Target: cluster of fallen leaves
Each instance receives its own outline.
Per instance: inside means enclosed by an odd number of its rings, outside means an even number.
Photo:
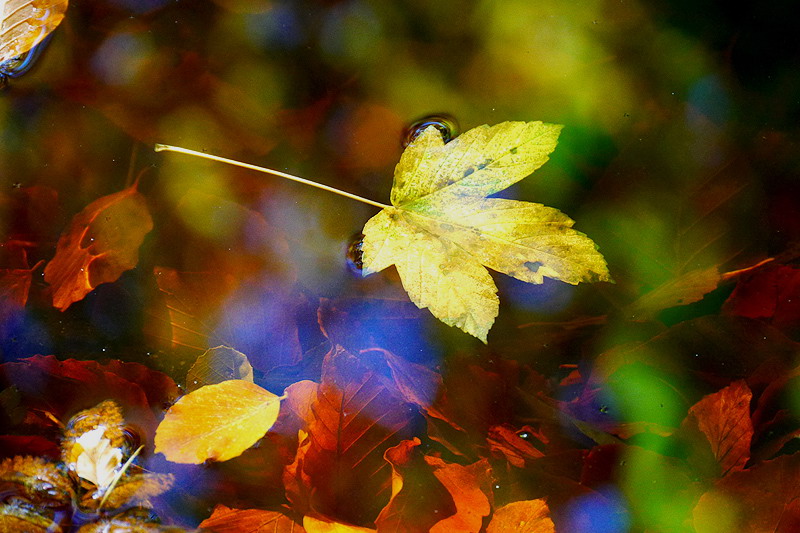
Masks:
[[[426,317],[416,307],[430,307],[435,316],[484,340],[498,308],[494,285],[480,284],[486,265],[532,282],[550,276],[573,282],[606,276],[605,264],[588,239],[570,228],[572,221],[545,206],[485,198],[502,187],[490,163],[523,150],[504,135],[543,137],[540,123],[513,123],[500,129],[480,128],[459,138],[462,144],[490,147],[499,138],[505,147],[492,157],[453,171],[452,153],[464,155],[428,128],[398,164],[392,203],[366,225],[364,247],[366,271],[380,270],[394,261],[411,300],[359,298],[327,300],[296,290],[293,266],[279,259],[288,246],[258,213],[231,201],[190,190],[176,208],[217,213],[249,231],[247,244],[231,238],[224,250],[213,242],[193,241],[184,245],[202,257],[203,268],[190,272],[155,264],[152,279],[158,295],[147,307],[146,335],[161,350],[150,362],[168,370],[172,377],[137,363],[80,361],[39,355],[0,365],[4,486],[13,496],[2,507],[5,529],[62,530],[120,527],[135,531],[166,531],[197,527],[209,531],[400,531],[423,532],[578,531],[793,531],[798,522],[797,399],[798,269],[785,260],[768,260],[725,274],[716,266],[684,272],[606,315],[538,326],[550,339],[582,339],[590,352],[545,375],[524,357],[503,358],[490,347],[439,357],[419,351],[409,332]],[[0,315],[4,329],[26,313],[31,293],[62,311],[137,265],[140,245],[154,226],[145,197],[134,186],[91,203],[65,229],[43,274],[49,287],[35,286],[25,251],[38,246],[14,234],[5,247],[19,264],[0,272]],[[666,327],[659,314],[734,289],[713,312]],[[52,195],[43,190],[26,190],[26,213],[46,212]],[[621,326],[638,335],[602,349],[600,339]],[[408,191],[405,179],[421,166],[430,182]],[[526,224],[512,223],[497,211],[524,212],[535,211]],[[555,144],[553,139],[532,149],[538,167]],[[515,265],[497,263],[506,246]],[[535,227],[554,230],[535,242]],[[474,313],[472,298],[490,303]],[[431,301],[461,303],[433,309]],[[582,261],[568,262],[577,249]],[[177,525],[160,526],[157,516]]]

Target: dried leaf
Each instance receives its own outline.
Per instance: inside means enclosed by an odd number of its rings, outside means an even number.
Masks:
[[[112,483],[123,460],[123,451],[124,439],[122,431],[123,419],[120,409],[113,401],[105,401],[95,407],[76,414],[67,425],[62,443],[62,455],[64,463],[81,478],[94,484],[101,493]]]
[[[333,521],[323,518],[317,518],[309,516],[305,516],[303,520],[303,527],[307,533],[375,533],[376,530]]]
[[[523,533],[555,533],[555,525],[549,516],[550,512],[546,502],[542,499],[513,502],[495,510],[493,517],[487,528],[487,533],[504,533],[508,532]]]
[[[63,20],[68,4],[68,0],[0,0],[0,64],[28,52],[33,47],[47,37]]]
[[[378,533],[428,533],[433,525],[443,519],[456,513],[456,507],[451,494],[433,474],[432,469],[424,460],[419,448],[421,441],[416,438],[410,441],[404,441],[386,451],[385,458],[392,466],[392,494],[389,502],[376,519]]]
[[[453,463],[446,463],[438,458],[426,456],[424,461],[433,468],[433,474],[445,487],[451,494],[457,509],[455,514],[436,523],[431,529],[430,533],[448,533],[456,531],[466,533],[476,533],[480,531],[484,517],[489,515],[491,511],[491,504],[486,494],[489,490],[491,479],[490,469],[488,463],[485,459],[471,465],[465,466]]]
[[[745,381],[739,380],[719,391],[705,397],[689,409],[687,422],[691,420],[707,438],[713,456],[719,465],[721,474],[725,475],[730,472],[743,469],[750,457],[750,446],[754,431],[750,415],[750,405],[752,394]]]
[[[800,326],[800,268],[780,265],[781,266],[769,266],[749,273],[742,277],[724,305],[724,309],[729,313],[740,316],[757,319],[764,319],[779,328],[795,333]]]
[[[797,531],[800,524],[800,455],[796,454],[764,462],[749,469],[731,473],[718,481],[715,487],[702,495],[693,511],[694,529],[699,533],[721,533],[731,531],[746,533],[759,533],[767,531],[778,533],[791,533]]]
[[[53,292],[53,305],[64,312],[72,303],[82,299],[99,284],[116,281],[124,271],[134,268],[138,261],[138,250],[146,234],[152,230],[153,223],[145,200],[134,185],[122,191],[106,196],[94,201],[73,218],[69,228],[62,234],[58,242],[55,256],[45,268],[45,281],[51,285]]]
[[[155,440],[156,453],[162,452],[170,462],[200,464],[207,460],[225,461],[239,455],[262,437],[277,420],[281,398],[254,384],[241,380],[229,380],[218,384],[205,386],[181,398],[169,410],[156,431]]]
[[[323,373],[316,400],[312,405],[308,427],[309,439],[307,444],[299,449],[295,463],[288,470],[287,495],[297,510],[307,514],[310,510],[354,524],[371,524],[389,498],[391,471],[383,456],[385,450],[410,437],[414,415],[392,389],[388,388],[380,376],[363,366],[357,358],[339,347],[327,355],[323,367]],[[305,497],[310,497],[311,501],[303,504]]]
[[[199,528],[210,533],[305,533],[305,529],[299,524],[281,512],[255,509],[240,510],[227,507],[223,505],[217,505],[210,517],[200,523]]]
[[[133,506],[149,508],[153,505],[152,499],[166,492],[174,485],[175,479],[172,474],[158,474],[142,472],[132,473],[127,472],[113,487],[110,494],[106,496],[103,490],[87,493],[82,502],[84,509],[96,510],[100,502],[105,498],[102,509],[111,510]]]
[[[70,480],[64,474],[55,462],[36,457],[24,456],[26,457],[17,456],[0,461],[0,481],[16,485],[16,494],[41,507],[61,506],[72,501],[74,493]]]
[[[191,392],[203,386],[219,383],[228,380],[235,379],[253,382],[253,369],[246,355],[232,348],[225,346],[217,346],[206,351],[199,357],[188,371],[186,379],[186,392]]]
[[[487,440],[491,451],[504,457],[511,464],[519,468],[523,468],[527,461],[543,457],[544,453],[534,446],[528,439],[542,441],[546,442],[546,439],[532,428],[528,426],[524,426],[521,430],[516,430],[506,425],[499,425],[490,428]],[[526,438],[521,437],[524,434]]]
[[[363,274],[367,275],[395,265],[410,299],[420,308],[428,308],[435,317],[484,341],[498,313],[499,302],[495,285],[485,266],[530,283],[541,283],[547,277],[571,283],[610,279],[605,261],[589,238],[571,228],[573,221],[557,210],[538,204],[486,197],[509,187],[544,164],[555,147],[561,126],[532,122],[505,122],[491,127],[483,126],[468,131],[446,145],[436,127],[429,127],[407,147],[396,168],[391,197],[392,204],[367,222],[363,231]]]

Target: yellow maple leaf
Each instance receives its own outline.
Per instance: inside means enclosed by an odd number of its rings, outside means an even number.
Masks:
[[[155,436],[155,451],[163,453],[168,460],[179,463],[200,464],[207,460],[225,461],[239,455],[259,440],[272,426],[278,417],[281,398],[253,383],[242,380],[228,380],[220,383],[204,386],[182,397],[171,407],[158,427]]]
[[[419,308],[427,308],[441,321],[475,336],[484,342],[498,312],[499,302],[496,287],[486,267],[530,283],[542,283],[545,276],[573,284],[583,281],[610,280],[606,262],[590,238],[571,228],[574,222],[560,211],[540,204],[487,197],[516,183],[544,164],[555,147],[562,126],[537,122],[506,122],[490,127],[484,125],[468,131],[446,145],[436,127],[429,126],[406,149],[396,167],[390,205],[368,221],[363,230],[363,274],[367,275],[395,265],[408,296]]]

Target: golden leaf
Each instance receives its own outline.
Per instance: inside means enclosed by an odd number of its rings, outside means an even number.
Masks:
[[[493,517],[487,528],[487,533],[502,533],[512,531],[519,533],[555,533],[555,526],[549,515],[549,508],[543,499],[512,502],[495,510]]]
[[[366,528],[342,523],[323,518],[316,518],[306,515],[303,519],[303,527],[307,533],[376,533],[375,529]]]
[[[242,380],[230,380],[203,387],[182,397],[167,412],[155,435],[155,451],[163,453],[168,460],[179,463],[200,464],[207,460],[225,461],[239,455],[257,441],[272,427],[278,416],[281,398],[255,384]]]
[[[64,17],[68,4],[68,0],[0,0],[0,64],[27,52],[42,40],[58,26]]]
[[[526,282],[539,284],[546,277],[574,284],[584,281],[610,280],[606,263],[592,240],[572,228],[573,221],[558,210],[539,204],[487,197],[516,183],[544,164],[555,147],[561,126],[536,122],[505,122],[491,127],[485,125],[468,131],[446,145],[436,127],[428,127],[404,152],[396,168],[391,196],[392,204],[370,219],[364,227],[363,254],[364,276],[395,265],[410,299],[420,308],[427,308],[441,321],[475,336],[484,342],[498,312],[499,302],[495,285],[485,266]]]

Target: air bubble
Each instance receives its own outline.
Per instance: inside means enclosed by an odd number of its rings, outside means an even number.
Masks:
[[[364,235],[359,233],[353,236],[347,248],[346,257],[348,266],[351,272],[358,274],[360,274],[363,269],[363,241]]]
[[[407,127],[403,136],[402,145],[405,148],[412,142],[429,126],[434,126],[441,132],[444,142],[448,142],[458,135],[459,131],[459,127],[455,118],[448,114],[444,113],[428,115],[417,120]]]

